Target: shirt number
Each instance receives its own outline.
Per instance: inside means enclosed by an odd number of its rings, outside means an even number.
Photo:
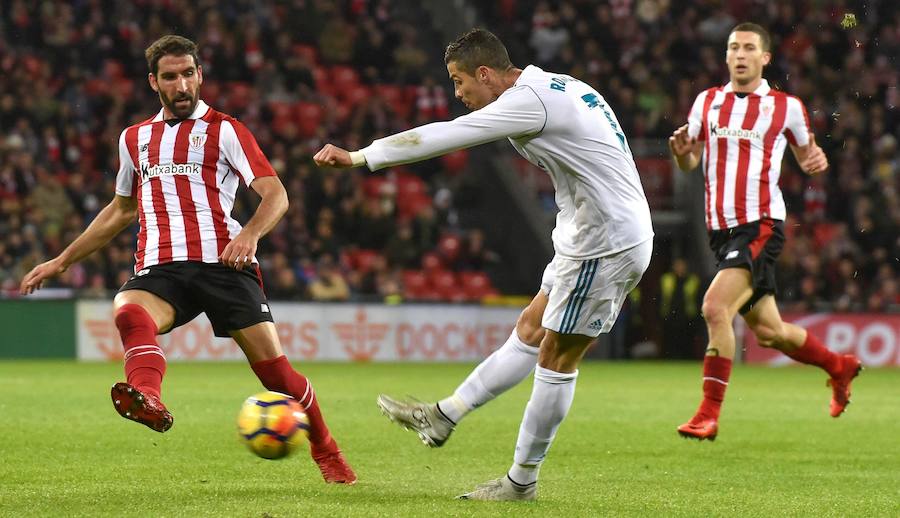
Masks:
[[[596,94],[591,93],[582,96],[581,98],[587,105],[589,109],[593,109],[598,108],[602,111],[611,127],[620,141],[622,148],[627,154],[631,155],[625,136],[613,118],[611,113],[605,104],[598,98]]]

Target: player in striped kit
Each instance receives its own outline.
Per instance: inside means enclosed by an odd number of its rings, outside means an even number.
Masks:
[[[158,93],[163,108],[154,117],[124,130],[119,139],[120,164],[114,200],[100,212],[86,230],[57,257],[37,266],[23,278],[21,290],[24,295],[39,289],[43,280],[65,271],[69,266],[100,248],[139,218],[135,273],[120,289],[114,301],[115,322],[125,349],[124,361],[127,381],[113,385],[111,395],[116,410],[123,416],[163,433],[173,425],[173,418],[159,398],[167,361],[155,338],[191,320],[202,312],[206,313],[217,336],[234,338],[245,354],[255,374],[267,389],[293,395],[306,409],[311,423],[311,453],[327,483],[354,483],[357,479],[325,425],[311,382],[292,368],[282,350],[263,289],[256,254],[258,240],[275,226],[288,208],[287,192],[252,135],[238,120],[210,108],[198,96],[203,77],[195,43],[185,38],[171,35],[161,38],[146,49],[150,86]],[[261,196],[260,205],[244,227],[230,216],[239,183],[247,185]]]
[[[839,355],[828,350],[817,337],[797,325],[783,322],[776,305],[775,263],[784,243],[785,206],[778,183],[783,153],[789,144],[803,171],[810,175],[823,173],[829,167],[824,152],[815,142],[803,103],[795,97],[771,88],[762,77],[762,69],[771,60],[769,35],[761,26],[744,22],[733,29],[728,40],[726,59],[730,74],[730,83],[700,93],[693,104],[688,123],[675,131],[668,143],[680,169],[690,172],[702,161],[705,177],[705,208],[711,248],[716,255],[718,272],[705,294],[702,311],[709,331],[709,342],[703,366],[703,400],[694,418],[677,428],[680,435],[690,438],[715,440],[720,409],[728,382],[735,350],[735,338],[732,326],[733,317],[739,312],[762,346],[776,348],[796,361],[818,366],[828,372],[832,395],[830,415],[838,418],[849,403],[851,382],[861,369],[860,361],[851,354]]]
[[[559,210],[552,236],[555,254],[545,270],[538,293],[521,315],[507,342],[481,363],[450,396],[435,403],[397,400],[382,394],[377,403],[389,418],[418,433],[427,446],[440,447],[463,417],[524,380],[534,370],[533,390],[521,423],[512,465],[504,476],[481,485],[459,498],[479,500],[529,500],[536,499],[539,470],[574,397],[579,362],[594,338],[611,330],[626,296],[639,282],[651,259],[653,234],[649,208],[628,143],[612,109],[593,87],[571,76],[546,72],[533,65],[520,70],[512,65],[505,47],[495,35],[482,29],[472,29],[447,47],[444,60],[457,97],[473,112],[453,120],[429,124],[380,139],[360,150],[351,152],[328,144],[313,157],[319,165],[346,167],[365,165],[373,171],[399,164],[414,162],[492,141],[507,139],[520,154],[549,174],[553,181]]]

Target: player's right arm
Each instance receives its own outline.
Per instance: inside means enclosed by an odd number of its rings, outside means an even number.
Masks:
[[[373,171],[387,167],[421,161],[446,154],[450,152],[510,137],[518,137],[540,134],[547,120],[547,113],[542,101],[529,86],[519,86],[509,90],[492,103],[481,109],[452,120],[428,124],[377,140],[362,150],[351,152],[328,144],[313,157],[318,165],[336,167],[353,167],[366,165]]]
[[[101,248],[128,226],[134,221],[137,213],[137,202],[135,198],[116,195],[113,201],[101,210],[85,231],[77,238],[61,253],[56,257],[33,268],[23,279],[20,286],[20,294],[26,295],[40,289],[44,280],[66,271],[68,267]]]
[[[669,148],[680,170],[687,172],[692,170],[698,166],[701,160],[703,147],[703,141],[705,137],[704,118],[704,110],[708,109],[711,98],[711,89],[699,94],[695,99],[688,116],[688,123],[677,129],[669,139]]]
[[[677,129],[669,139],[669,148],[679,168],[683,171],[688,172],[696,168],[700,161],[702,150],[702,143],[689,136],[689,126],[686,124]]]

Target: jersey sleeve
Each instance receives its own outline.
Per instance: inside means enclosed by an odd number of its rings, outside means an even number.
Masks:
[[[128,128],[120,134],[118,145],[119,155],[119,167],[116,178],[116,187],[115,191],[117,195],[127,197],[135,197],[138,183],[135,178],[137,169],[135,164],[136,160],[128,146],[128,137],[132,135],[135,141],[133,145],[135,154],[137,151],[137,128]]]
[[[703,113],[707,92],[701,92],[696,98],[689,113],[688,120],[688,134],[691,138],[695,138],[700,141],[707,139],[702,127],[704,114]]]
[[[365,157],[369,169],[373,171],[391,166],[421,161],[457,150],[471,147],[505,138],[538,135],[543,129],[547,120],[547,111],[542,101],[531,87],[523,85],[509,89],[496,100],[483,108],[449,121],[438,122],[425,125],[374,141],[371,145],[361,150]]]
[[[220,135],[220,147],[229,164],[240,176],[246,185],[250,185],[255,178],[270,176],[276,176],[276,173],[249,130],[239,120],[222,120]]]
[[[808,145],[810,141],[809,136],[811,129],[806,109],[802,102],[797,98],[792,96],[788,96],[787,101],[787,112],[784,133],[788,141],[792,145],[802,147]]]

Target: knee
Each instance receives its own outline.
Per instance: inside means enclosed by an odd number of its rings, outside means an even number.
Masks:
[[[545,331],[541,324],[540,318],[535,318],[527,310],[520,315],[516,325],[516,332],[520,340],[526,344],[535,347],[539,347],[545,335]]]
[[[705,320],[710,327],[714,327],[724,325],[730,325],[732,317],[728,305],[715,300],[710,300],[708,299],[703,301],[702,313]]]
[[[116,326],[122,334],[126,334],[131,333],[137,330],[150,330],[155,334],[157,330],[156,325],[150,315],[142,306],[133,303],[129,303],[121,306],[116,309],[114,318]]]

